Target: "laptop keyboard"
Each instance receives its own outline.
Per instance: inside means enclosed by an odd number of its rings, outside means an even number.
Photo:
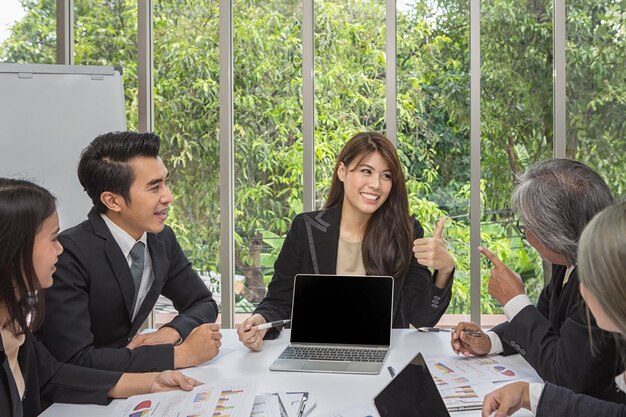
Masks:
[[[386,355],[387,349],[357,348],[323,347],[307,346],[288,346],[280,355],[279,359],[298,359],[311,360],[334,361],[361,362],[383,362]]]

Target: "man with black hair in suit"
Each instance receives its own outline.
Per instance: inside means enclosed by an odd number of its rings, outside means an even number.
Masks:
[[[44,323],[37,335],[59,360],[94,368],[121,371],[156,371],[192,366],[208,361],[218,353],[221,336],[216,320],[219,309],[212,295],[184,255],[174,233],[165,223],[173,197],[168,186],[168,172],[159,156],[160,138],[153,133],[113,132],[96,137],[82,153],[78,169],[79,180],[94,204],[86,221],[61,233],[59,239],[65,250],[57,262],[53,286],[45,292],[46,314]],[[170,299],[179,314],[167,324],[151,334],[137,334],[161,294]]]

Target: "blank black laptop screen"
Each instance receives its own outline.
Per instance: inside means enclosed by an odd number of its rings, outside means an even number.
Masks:
[[[380,417],[396,417],[400,416],[423,417],[451,417],[434,382],[432,377],[421,353],[419,353],[376,397],[374,401]]]
[[[368,276],[306,275],[297,275],[294,287],[291,329],[291,343],[352,344],[386,346],[390,346],[393,294],[393,281],[392,277]]]

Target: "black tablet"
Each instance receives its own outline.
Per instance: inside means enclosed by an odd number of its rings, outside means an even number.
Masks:
[[[375,405],[381,417],[396,417],[401,416],[424,417],[451,417],[444,403],[421,353],[418,353],[389,383],[374,399]]]

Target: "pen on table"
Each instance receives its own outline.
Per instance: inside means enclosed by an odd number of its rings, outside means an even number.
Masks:
[[[265,323],[254,326],[252,326],[258,330],[262,330],[277,327],[282,326],[290,322],[291,320],[289,319],[285,319],[287,320],[279,320]]]
[[[476,405],[459,406],[453,407],[455,408],[451,411],[457,412],[468,411],[472,411],[481,410],[483,406],[482,404],[474,404]],[[495,415],[495,414],[496,413],[492,414]]]
[[[451,332],[454,330],[448,329],[439,328],[431,327],[420,327],[419,326],[418,331],[425,332]],[[478,337],[482,336],[482,332],[479,331],[463,330],[465,333],[471,336]]]
[[[395,369],[391,366],[387,366],[389,367],[387,368],[392,378],[395,377],[396,371],[395,373]]]

